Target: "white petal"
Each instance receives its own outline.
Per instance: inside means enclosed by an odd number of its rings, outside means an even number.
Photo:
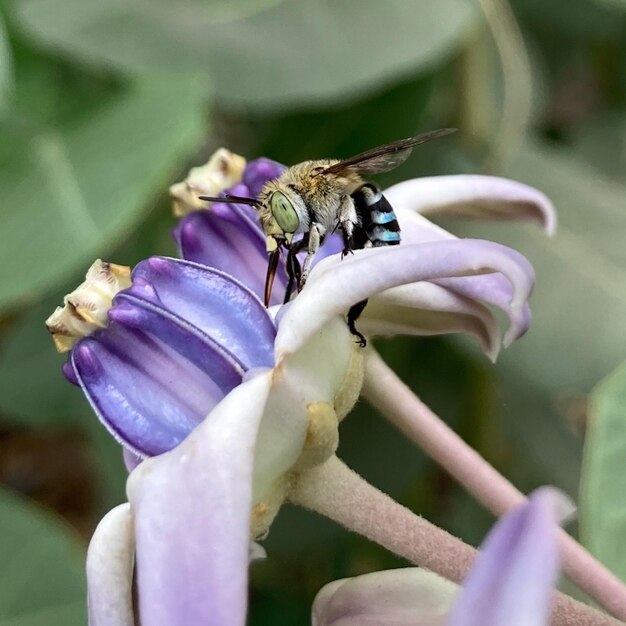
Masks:
[[[243,626],[246,614],[252,492],[255,439],[271,385],[271,373],[267,372],[238,386],[220,402],[203,422],[178,446],[168,453],[145,460],[130,475],[127,488],[134,514],[137,545],[137,579],[140,619],[144,626],[163,624],[201,624],[210,623]]]
[[[262,560],[266,558],[267,554],[265,548],[260,544],[255,541],[250,542],[249,557],[251,562],[257,560]]]
[[[134,626],[132,594],[134,554],[134,543],[132,517],[129,504],[125,503],[111,510],[99,523],[90,542],[87,558],[88,599],[89,619],[90,626]]]
[[[476,175],[451,175],[413,179],[397,184],[386,190],[385,195],[394,208],[401,207],[427,215],[437,214],[488,219],[525,220],[537,223],[543,227],[550,236],[554,233],[556,226],[556,215],[553,205],[543,193],[527,185],[500,177]]]
[[[454,601],[458,589],[456,585],[426,570],[419,568],[405,568],[371,573],[352,578],[335,581],[322,588],[315,598],[312,610],[312,626],[436,626],[443,625]]]
[[[351,305],[391,288],[424,280],[455,276],[463,276],[498,271],[505,275],[513,287],[510,303],[511,308],[515,315],[521,315],[525,303],[532,288],[534,274],[531,266],[522,255],[504,246],[489,241],[469,240],[450,240],[356,251],[351,257],[341,260],[335,256],[327,258],[314,268],[305,287],[282,317],[275,345],[276,354],[295,352],[314,335],[332,317],[345,314]]]
[[[402,231],[402,245],[422,242],[443,240],[458,239],[457,237],[443,228],[435,224],[425,217],[414,211],[404,207],[393,207],[396,214]]]
[[[462,333],[473,337],[492,360],[496,359],[500,343],[500,336],[497,321],[487,308],[469,298],[464,297],[436,284],[423,281],[389,289],[373,297],[359,320],[358,328],[368,336],[397,334],[427,336],[437,334]]]

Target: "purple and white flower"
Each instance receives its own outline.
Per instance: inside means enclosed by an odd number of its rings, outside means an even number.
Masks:
[[[405,237],[402,246],[358,251],[349,258],[329,255],[314,267],[304,290],[273,318],[259,301],[266,265],[262,234],[247,207],[219,204],[185,215],[175,233],[184,260],[155,257],[141,263],[132,271],[132,284],[115,295],[104,324],[76,343],[70,354],[67,376],[82,387],[99,418],[130,454],[134,468],[128,481],[128,503],[106,517],[94,536],[89,556],[90,624],[132,624],[130,564],[136,554],[139,620],[144,624],[244,624],[250,540],[263,536],[289,492],[292,475],[304,473],[333,456],[338,442],[337,426],[358,399],[363,377],[363,352],[354,342],[342,317],[353,303],[371,299],[360,323],[367,334],[428,334],[460,332],[475,338],[490,357],[495,358],[501,341],[496,320],[486,304],[500,307],[509,317],[508,343],[526,331],[529,318],[527,304],[534,280],[531,265],[518,253],[494,242],[456,239],[413,212],[425,208],[410,199],[420,190],[407,187],[386,192],[396,207]],[[499,179],[479,185],[473,177],[470,185],[444,183],[439,206],[434,193],[429,196],[430,210],[456,206],[510,208],[518,216],[541,221],[548,228],[553,222],[551,205],[537,191]],[[257,193],[264,181],[279,174],[282,167],[265,159],[248,164],[230,192],[240,195]],[[199,179],[181,189],[203,189],[210,184]],[[110,555],[101,547],[112,540],[117,547]]]

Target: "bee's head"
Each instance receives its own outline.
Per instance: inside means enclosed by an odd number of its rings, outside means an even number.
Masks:
[[[289,192],[277,188],[277,184],[271,181],[261,193],[258,206],[259,216],[263,230],[266,236],[266,248],[269,255],[269,260],[265,286],[265,307],[269,306],[271,295],[272,287],[278,266],[280,255],[280,250],[282,246],[290,247],[293,237],[300,225],[300,220],[293,201],[289,197]]]
[[[266,236],[266,246],[268,252],[273,252],[284,244],[290,244],[294,236],[300,225],[300,219],[292,201],[287,194],[280,190],[272,190],[263,203],[260,213],[260,217],[263,229]]]

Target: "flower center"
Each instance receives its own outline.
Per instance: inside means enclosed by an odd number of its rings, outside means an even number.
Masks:
[[[131,286],[130,267],[103,262],[99,259],[92,264],[86,275],[86,280],[76,289],[64,297],[64,307],[57,307],[55,311],[46,321],[46,325],[53,338],[58,352],[68,352],[78,340],[107,325],[107,313],[111,307],[113,298],[121,290]]]

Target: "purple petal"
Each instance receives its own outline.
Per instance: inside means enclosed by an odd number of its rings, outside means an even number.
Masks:
[[[551,488],[542,488],[533,493],[528,502],[521,505],[501,519],[490,532],[463,586],[463,590],[453,610],[449,626],[525,626],[531,624],[535,626],[548,625],[553,592],[558,578],[559,566],[557,532],[559,516],[557,510],[559,497]]]
[[[375,572],[347,579],[335,581],[322,588],[315,598],[312,609],[312,626],[443,626],[457,591],[456,585],[426,570],[418,568],[404,568],[400,569]]]
[[[72,352],[72,363],[79,382],[92,406],[103,423],[118,440],[139,456],[159,454],[176,446],[240,380],[244,370],[228,353],[188,324],[154,305],[120,292],[113,308],[109,311],[110,323],[108,327],[80,341]]]
[[[330,257],[314,268],[305,287],[282,318],[276,342],[276,353],[295,351],[332,317],[345,314],[352,304],[373,296],[393,287],[420,281],[498,271],[506,276],[513,288],[510,306],[516,314],[520,314],[533,286],[534,274],[531,266],[522,255],[504,246],[491,242],[467,239],[429,242],[417,245],[407,245],[356,251],[354,255],[341,261],[336,257]]]
[[[335,233],[327,236],[323,243],[320,247],[313,260],[312,265],[314,266],[326,258],[333,255],[341,253],[344,247],[344,243],[342,237],[339,233]],[[304,253],[301,260],[304,260]]]
[[[269,159],[263,157],[249,162],[245,168],[242,181],[248,188],[253,198],[256,197],[260,192],[265,183],[271,180],[278,178],[285,170],[285,166]]]
[[[185,259],[226,272],[234,277],[259,296],[263,294],[268,262],[264,236],[260,228],[245,211],[250,208],[240,205],[215,203],[209,210],[193,212],[182,219],[174,232],[181,256]],[[286,276],[283,262],[277,276],[272,305],[282,302]]]
[[[124,447],[122,450],[124,464],[126,468],[129,473],[133,471],[143,460],[143,459]]]
[[[71,360],[71,355],[66,362],[62,366],[62,372],[65,378],[71,383],[76,386],[80,386],[72,365]]]
[[[553,205],[543,193],[527,185],[499,177],[475,175],[451,175],[413,179],[393,186],[385,191],[385,195],[394,207],[409,209],[425,215],[440,214],[484,219],[521,220],[535,222],[544,228],[550,236],[554,233],[556,226],[556,215]]]
[[[196,327],[237,358],[244,368],[273,366],[273,347],[276,331],[273,323],[261,301],[250,291],[227,274],[193,263],[160,257],[154,257],[137,265],[132,273],[133,285],[127,292],[160,305]]]
[[[498,353],[500,344],[499,327],[495,318],[488,309],[470,298],[464,297],[433,282],[423,281],[389,289],[372,298],[359,321],[359,329],[368,336],[383,335],[414,335],[427,336],[436,334],[463,333],[477,340],[487,355],[494,361]]]
[[[137,549],[137,575],[139,618],[143,626],[190,624],[244,626],[246,616],[250,521],[252,495],[251,488],[257,430],[270,389],[272,374],[268,372],[240,385],[217,406],[208,417],[180,446],[168,453],[143,462],[129,477],[128,494],[134,512]]]
[[[526,302],[520,311],[513,310],[511,306],[512,296],[512,286],[501,274],[494,273],[485,275],[440,279],[432,282],[460,295],[476,301],[480,301],[500,308],[508,317],[510,323],[503,340],[504,346],[508,347],[512,342],[525,334],[531,324],[531,314],[529,306]]]
[[[468,276],[442,279],[431,281],[459,295],[500,308],[509,317],[509,327],[504,338],[505,347],[521,336],[527,331],[531,320],[530,309],[526,303],[520,311],[513,311],[510,305],[512,290],[509,282],[502,274],[495,273],[481,276]],[[400,208],[396,210],[403,230],[403,243],[421,243],[429,241],[456,240],[456,237],[415,212]]]
[[[134,557],[134,542],[131,513],[129,504],[125,503],[111,510],[99,523],[90,542],[86,564],[88,587],[88,602],[89,626],[134,626],[132,588]]]

